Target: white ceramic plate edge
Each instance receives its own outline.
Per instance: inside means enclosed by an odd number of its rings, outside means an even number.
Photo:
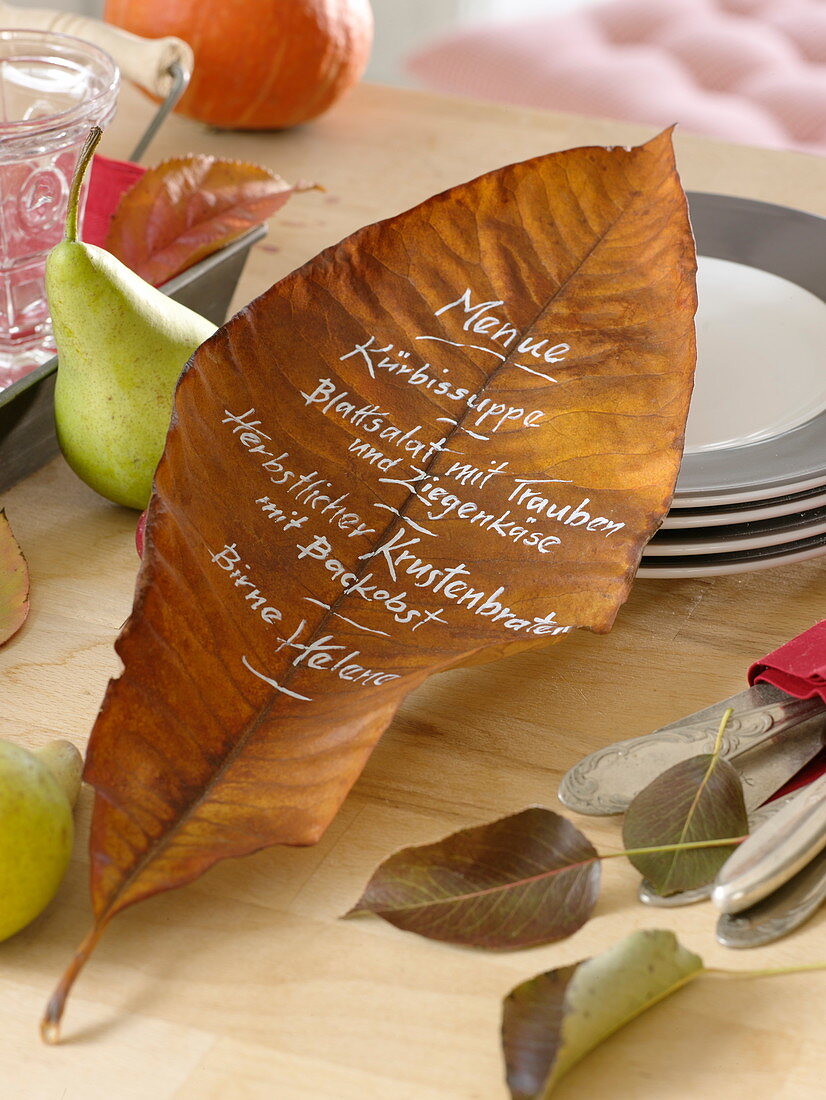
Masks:
[[[670,566],[658,563],[651,564],[649,559],[643,558],[636,576],[642,579],[663,579],[672,580],[731,575],[741,573],[758,571],[774,567],[808,560],[826,553],[826,537],[822,537],[816,545],[794,551],[794,543],[788,544],[791,551],[756,559],[747,556],[737,561],[727,561],[723,558],[718,562],[711,562],[703,564],[680,564],[681,558],[673,559],[677,564]]]
[[[790,542],[826,534],[826,518],[822,518],[817,522],[764,534],[757,533],[739,537],[720,537],[706,541],[695,540],[684,542],[677,540],[659,543],[655,535],[645,548],[645,556],[675,556],[735,553],[751,550],[786,545]]]
[[[745,509],[732,512],[721,509],[705,511],[699,515],[685,515],[679,510],[670,511],[662,523],[662,529],[691,529],[721,526],[752,522],[759,522],[810,511],[826,506],[826,491],[811,496],[795,499],[782,499],[766,507],[757,506],[752,509]]]
[[[784,206],[731,196],[689,191],[688,200],[699,255],[732,261],[780,276],[826,302],[826,268],[823,264],[823,253],[826,242],[826,218]],[[714,507],[773,498],[826,485],[826,454],[822,445],[826,427],[826,413],[821,413],[799,427],[761,442],[702,453],[685,455],[672,507]]]

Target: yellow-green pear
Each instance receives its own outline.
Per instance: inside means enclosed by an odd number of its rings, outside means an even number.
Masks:
[[[63,877],[71,855],[74,831],[72,811],[81,782],[82,758],[77,749],[68,741],[55,741],[34,753],[7,741],[0,741],[0,941],[10,937],[38,916],[53,898]]]
[[[46,265],[46,289],[59,359],[55,393],[55,419],[58,442],[67,461],[78,476],[101,495],[117,503],[141,510],[146,507],[170,422],[176,382],[194,350],[216,330],[216,326],[147,283],[105,250],[77,240],[77,205],[83,177],[102,132],[95,127],[80,157],[70,192],[65,237],[49,254]]]

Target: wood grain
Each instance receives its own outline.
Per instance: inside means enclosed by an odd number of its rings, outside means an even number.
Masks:
[[[76,854],[58,898],[40,919],[0,948],[0,1082],[16,1100],[381,1100],[506,1100],[498,1036],[501,996],[535,972],[591,955],[636,927],[670,927],[710,965],[739,969],[788,965],[826,956],[825,913],[776,945],[741,955],[714,944],[712,911],[706,904],[666,913],[636,903],[637,874],[623,861],[607,861],[596,917],[568,942],[519,953],[490,955],[428,943],[368,917],[341,921],[379,861],[400,846],[434,841],[454,829],[540,803],[555,808],[558,779],[581,755],[613,740],[645,732],[745,687],[746,664],[826,615],[826,557],[730,578],[638,582],[610,636],[579,634],[549,649],[436,676],[407,700],[323,841],[312,849],[275,849],[217,867],[197,883],[121,915],[79,982],[65,1021],[65,1046],[42,1047],[36,1028],[46,998],[89,921],[86,844],[90,798],[81,794]],[[312,127],[270,135],[217,134],[175,117],[148,152],[150,162],[183,151],[213,152],[265,163],[288,178],[318,179],[328,191],[296,196],[254,254],[236,295],[239,306],[318,251],[357,227],[494,166],[552,149],[590,142],[636,142],[650,136],[645,128],[473,104],[364,85]],[[32,610],[28,623],[0,653],[0,735],[33,747],[59,735],[84,746],[109,676],[118,670],[112,642],[131,605],[137,563],[133,540],[135,516],[94,497],[59,460],[0,499],[32,567]],[[787,1100],[819,1098],[825,1064],[820,1022],[826,976],[813,974],[758,980],[704,978],[611,1039],[561,1083],[559,1098],[622,1096],[623,1100],[681,1100],[706,1095],[732,1100],[761,1095]],[[753,196],[826,214],[825,161],[681,137],[677,154],[686,187]],[[152,111],[146,101],[127,91],[104,153],[124,156]],[[621,847],[619,821],[572,817],[602,851]]]

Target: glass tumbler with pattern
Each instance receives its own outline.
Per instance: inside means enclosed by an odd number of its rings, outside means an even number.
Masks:
[[[92,44],[71,36],[49,32],[0,29],[0,390],[54,355],[43,271],[48,251],[62,239],[70,183],[80,149],[93,123],[104,128],[114,114],[120,82],[118,67],[109,55]],[[81,214],[86,197],[81,195]]]

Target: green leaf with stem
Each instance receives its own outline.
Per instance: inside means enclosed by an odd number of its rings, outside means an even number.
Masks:
[[[666,770],[639,793],[628,807],[623,827],[623,839],[627,849],[652,848],[662,850],[628,855],[632,863],[662,896],[698,888],[712,881],[730,853],[716,845],[688,846],[688,842],[717,841],[721,838],[742,837],[748,833],[749,827],[741,780],[734,768],[721,754],[724,732],[732,712],[730,708],[723,716],[712,753],[699,755],[683,761]]]
[[[593,958],[543,973],[513,989],[503,1003],[502,1036],[508,1083],[513,1100],[544,1100],[563,1076],[594,1047],[638,1015],[689,982],[703,971],[702,959],[681,946],[672,932],[654,929],[635,932]]]
[[[701,958],[681,946],[671,931],[653,929],[635,932],[595,957],[537,975],[514,988],[503,1002],[502,1037],[508,1086],[513,1100],[547,1100],[560,1079],[578,1062],[605,1039],[639,1015],[703,974],[731,977],[769,977],[826,969],[826,962],[752,971],[730,971],[704,967]]]

